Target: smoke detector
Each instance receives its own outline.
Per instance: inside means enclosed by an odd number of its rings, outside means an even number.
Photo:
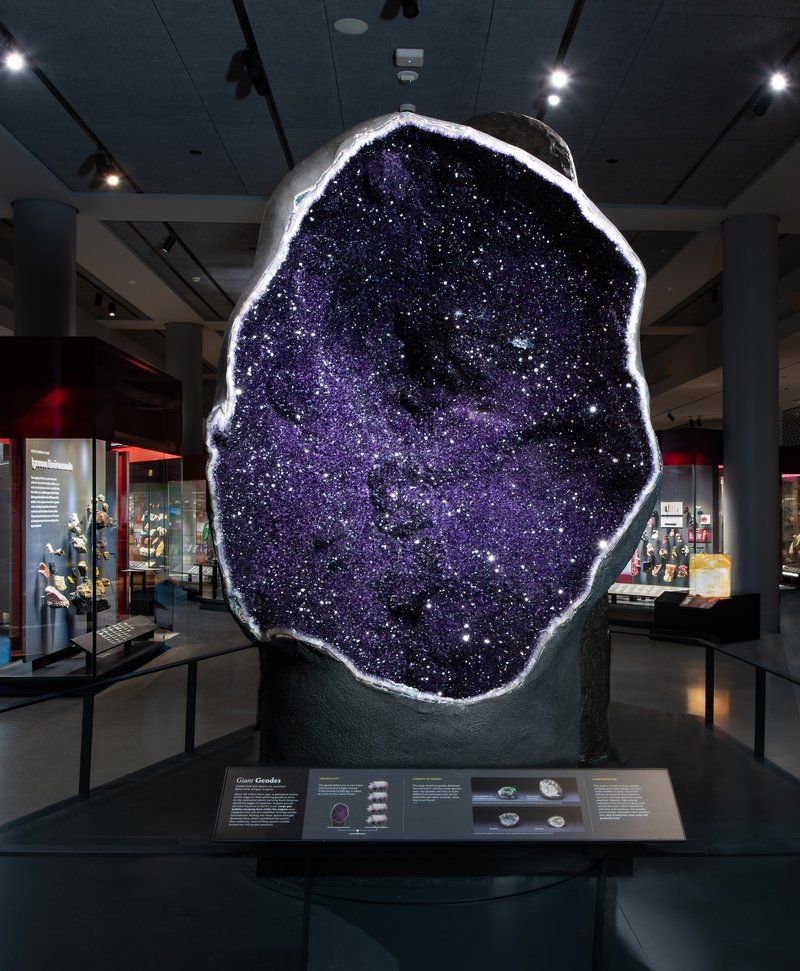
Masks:
[[[418,72],[411,70],[402,70],[397,73],[397,78],[401,84],[410,84],[416,81],[419,76]]]
[[[411,67],[422,67],[424,62],[424,49],[396,48],[394,57],[395,65],[400,68]]]

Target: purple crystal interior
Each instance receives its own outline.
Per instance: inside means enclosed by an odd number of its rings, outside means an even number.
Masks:
[[[231,604],[254,637],[285,628],[326,646],[366,680],[435,697],[464,700],[507,688],[529,667],[545,634],[583,598],[603,547],[627,524],[656,470],[631,325],[642,283],[633,259],[587,217],[561,182],[476,139],[446,135],[414,120],[379,135],[350,155],[310,205],[265,288],[262,283],[235,325],[229,349],[228,406],[209,423],[215,537]]]
[[[346,804],[338,803],[332,807],[330,814],[331,820],[335,823],[343,823],[349,818],[349,808]]]

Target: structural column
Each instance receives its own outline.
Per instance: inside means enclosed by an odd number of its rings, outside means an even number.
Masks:
[[[76,335],[76,210],[70,205],[50,199],[24,199],[13,202],[14,276],[14,336],[67,337]]]
[[[166,371],[182,381],[183,447],[183,455],[199,455],[203,452],[204,430],[203,397],[203,324],[195,322],[171,322],[166,324]]]
[[[777,301],[777,217],[770,215],[755,214],[732,217],[723,223],[724,254],[723,273],[724,497],[725,550],[731,555],[733,592],[759,592],[761,599],[761,622],[763,631],[779,630],[779,431]]]

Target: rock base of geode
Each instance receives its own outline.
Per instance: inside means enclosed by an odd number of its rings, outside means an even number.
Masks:
[[[471,704],[427,702],[380,690],[359,680],[337,659],[291,637],[277,637],[260,648],[264,683],[262,695],[260,760],[310,766],[387,767],[516,767],[575,766],[603,757],[608,747],[609,636],[604,598],[592,608],[583,608],[583,623],[570,628],[574,633],[555,634],[544,655],[515,690]]]

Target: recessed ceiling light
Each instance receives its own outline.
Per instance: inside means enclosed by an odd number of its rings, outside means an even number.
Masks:
[[[780,71],[778,71],[773,73],[770,79],[770,86],[773,91],[784,91],[788,85],[788,79],[785,73]]]
[[[202,155],[202,151],[203,150],[194,148],[189,150],[191,155],[198,155],[196,156]]]
[[[606,159],[606,163],[609,164],[614,164],[618,163],[619,159],[615,157],[611,157]]]
[[[551,106],[556,106],[561,102],[561,98],[558,94],[552,93],[547,97],[547,103]]]
[[[112,318],[116,317],[116,305],[113,300],[109,302],[108,309],[108,317]]]
[[[569,76],[565,70],[561,69],[556,69],[551,73],[550,80],[552,86],[559,89],[565,87],[569,80]]]
[[[22,70],[25,66],[26,62],[24,55],[18,51],[11,48],[4,58],[5,67],[14,72]]]
[[[196,283],[200,282],[202,278],[201,276],[193,276],[192,279],[193,282]]]
[[[368,30],[368,26],[366,22],[360,19],[354,18],[344,18],[337,20],[334,24],[334,28],[339,32],[348,35],[359,35],[364,33]]]

